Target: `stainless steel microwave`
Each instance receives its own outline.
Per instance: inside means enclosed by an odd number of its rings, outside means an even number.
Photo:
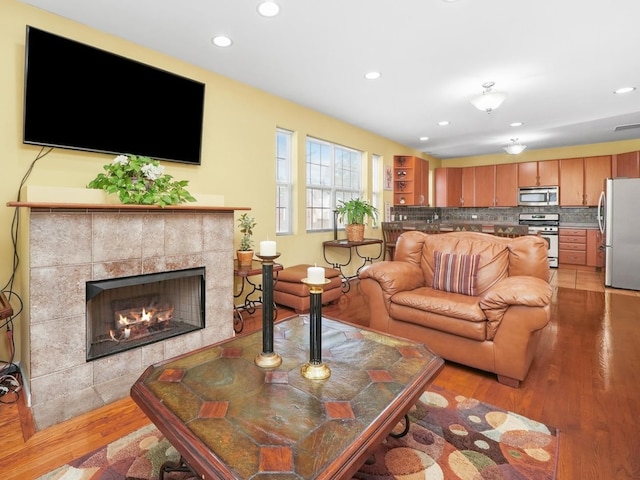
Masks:
[[[544,187],[520,187],[518,191],[518,205],[523,206],[555,206],[559,205],[559,186],[546,186]]]

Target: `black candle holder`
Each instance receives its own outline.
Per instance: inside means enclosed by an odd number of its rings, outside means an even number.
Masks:
[[[280,252],[272,256],[256,255],[262,263],[262,284],[263,290],[262,313],[262,323],[263,345],[262,352],[255,357],[254,361],[256,365],[262,368],[274,368],[279,366],[282,362],[281,356],[274,352],[273,344],[274,340],[273,286],[273,270],[274,260],[280,256]]]
[[[327,278],[321,283],[310,283],[306,277],[301,281],[306,284],[310,291],[310,361],[304,364],[301,368],[301,373],[305,378],[313,380],[322,380],[330,377],[331,371],[329,367],[323,363],[321,357],[322,315],[321,311],[322,307],[322,299],[323,287],[331,282]]]

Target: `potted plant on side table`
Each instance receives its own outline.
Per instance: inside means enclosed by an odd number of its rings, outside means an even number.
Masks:
[[[237,253],[238,266],[251,266],[254,253],[253,248],[254,243],[252,238],[253,232],[252,230],[257,224],[254,218],[245,213],[243,213],[238,219],[238,225],[242,236],[241,236],[239,248],[236,253]]]
[[[373,205],[366,200],[355,198],[345,202],[340,199],[337,207],[338,217],[345,225],[345,229],[347,234],[347,240],[353,242],[360,242],[364,240],[364,234],[365,220],[368,217],[375,221],[377,218],[378,211]]]

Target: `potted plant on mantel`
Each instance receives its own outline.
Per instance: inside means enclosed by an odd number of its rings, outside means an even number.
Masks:
[[[368,217],[375,221],[378,213],[377,209],[366,200],[355,198],[345,202],[340,199],[337,207],[338,217],[345,225],[345,229],[347,234],[347,240],[353,242],[360,242],[364,240],[364,234],[365,220]]]
[[[254,218],[249,216],[247,213],[243,213],[238,219],[238,225],[242,236],[240,240],[239,248],[236,253],[237,253],[238,266],[251,266],[254,253],[253,248],[254,243],[252,237],[253,233],[252,229],[256,226],[256,222]]]

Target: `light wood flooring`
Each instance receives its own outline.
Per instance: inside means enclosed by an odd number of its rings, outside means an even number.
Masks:
[[[543,332],[541,344],[527,379],[516,389],[499,384],[492,374],[449,363],[435,381],[437,385],[518,413],[561,429],[558,480],[640,480],[640,292],[603,289],[600,273],[567,268],[552,271],[551,283],[554,287],[552,320]],[[22,404],[0,405],[0,480],[32,479],[118,438],[150,422],[131,400],[124,399],[72,420],[39,432],[34,432],[27,409]],[[324,307],[323,312],[329,316],[365,325],[369,313],[356,281],[348,295],[343,295],[336,304]],[[245,323],[246,332],[260,327],[260,311]]]

